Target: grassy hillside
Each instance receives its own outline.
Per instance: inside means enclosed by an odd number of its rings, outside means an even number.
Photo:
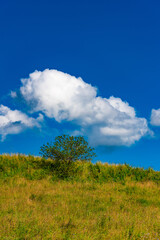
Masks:
[[[60,240],[64,239],[89,240],[105,240],[120,239],[124,240],[131,239],[160,239],[160,172],[156,172],[151,169],[146,170],[138,168],[133,168],[127,165],[111,165],[99,163],[95,164],[78,162],[74,171],[74,176],[71,174],[70,178],[63,179],[56,173],[54,162],[50,160],[45,160],[38,157],[18,155],[4,155],[0,157],[0,217],[0,239],[4,240],[33,240],[46,239]]]

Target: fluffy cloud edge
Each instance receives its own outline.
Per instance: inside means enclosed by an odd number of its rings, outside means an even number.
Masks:
[[[18,134],[28,128],[32,128],[36,127],[40,128],[41,126],[41,124],[40,124],[43,120],[43,115],[41,114],[36,118],[30,117],[26,114],[18,110],[12,110],[8,107],[3,105],[0,105],[0,129],[1,141],[4,141],[7,135],[14,134]]]
[[[152,109],[151,111],[150,124],[154,126],[160,126],[160,107],[159,109],[155,110],[157,109]]]

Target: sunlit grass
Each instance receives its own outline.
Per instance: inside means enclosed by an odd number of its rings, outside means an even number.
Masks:
[[[0,156],[1,171],[0,178],[0,239],[5,240],[20,240],[31,239],[35,240],[44,239],[63,240],[61,239],[92,240],[105,240],[150,239],[160,239],[160,185],[156,176],[156,181],[144,180],[148,177],[142,178],[143,181],[137,180],[137,177],[126,175],[126,179],[113,174],[112,170],[116,171],[117,166],[103,165],[99,167],[112,168],[109,176],[109,170],[98,171],[93,178],[93,172],[88,170],[92,167],[87,163],[83,165],[83,172],[74,179],[61,180],[57,178],[53,177],[52,168],[53,167],[49,160],[42,164],[42,159],[38,158],[13,155],[15,156]],[[97,177],[98,173],[104,176],[104,172],[108,172],[108,179],[103,176]],[[158,176],[159,173],[150,169],[150,174]],[[125,166],[120,166],[122,171]],[[119,176],[124,175],[120,172]]]

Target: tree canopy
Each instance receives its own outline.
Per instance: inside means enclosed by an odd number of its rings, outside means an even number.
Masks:
[[[63,135],[55,137],[55,141],[50,143],[44,144],[43,145],[40,149],[40,154],[45,158],[49,158],[58,161],[65,161],[74,162],[78,160],[89,161],[91,161],[94,156],[95,158],[96,154],[94,152],[94,148],[92,148],[88,146],[88,142],[85,140],[83,136],[76,136]]]

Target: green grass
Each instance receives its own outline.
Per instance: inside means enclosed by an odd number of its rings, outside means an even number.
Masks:
[[[5,240],[52,240],[72,239],[81,240],[104,240],[151,239],[160,239],[160,172],[156,172],[151,169],[146,170],[138,168],[133,168],[127,165],[111,165],[99,163],[95,164],[78,162],[74,171],[74,175],[65,179],[61,179],[55,170],[54,162],[50,160],[45,160],[38,157],[18,155],[0,155],[0,162],[0,239]]]

